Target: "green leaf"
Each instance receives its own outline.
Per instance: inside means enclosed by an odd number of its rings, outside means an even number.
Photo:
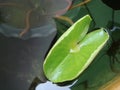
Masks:
[[[109,37],[108,33],[103,30],[105,29],[102,28],[98,30],[96,30],[92,32],[87,34],[89,26],[91,21],[91,18],[88,14],[80,19],[69,28],[58,40],[52,48],[48,54],[45,60],[44,65],[44,71],[47,78],[51,81],[56,83],[57,82],[62,82],[75,79],[77,77],[86,69],[93,60],[97,54],[102,48],[107,41]]]

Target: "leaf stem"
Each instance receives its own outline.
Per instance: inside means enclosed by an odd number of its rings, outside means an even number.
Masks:
[[[26,14],[26,16],[25,20],[26,26],[22,32],[21,32],[19,36],[21,37],[29,31],[30,27],[30,16],[32,12],[34,9],[29,9]]]
[[[84,0],[84,1],[79,3],[79,4],[71,6],[69,9],[69,10],[73,9],[77,7],[79,7],[86,4],[87,3],[91,1],[92,0]]]

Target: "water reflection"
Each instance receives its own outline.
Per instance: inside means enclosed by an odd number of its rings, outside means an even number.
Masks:
[[[70,4],[66,1],[68,0],[0,0],[0,73],[0,90],[26,90],[30,89],[30,90],[34,89],[37,84],[40,83],[39,78],[41,81],[45,81],[45,78],[43,73],[42,68],[44,57],[55,34],[56,28],[53,20],[52,17],[57,14],[62,14],[65,12],[64,8]],[[26,35],[21,38],[23,39],[15,38],[20,36],[19,35],[23,30],[27,30],[27,33],[24,34]],[[59,13],[59,10],[63,10],[64,12]]]
[[[35,90],[71,90],[70,87],[72,85],[66,86],[59,86],[55,84],[54,84],[51,82],[47,81],[46,83],[42,83],[37,86]]]
[[[76,80],[64,82],[58,83],[57,84],[49,81],[43,82],[45,83],[40,83],[36,86],[35,90],[72,90],[71,87],[75,85],[78,80],[77,78]]]
[[[1,0],[0,3],[0,20],[1,18],[0,31],[1,33],[7,36],[11,36],[16,37],[23,36],[27,33],[29,33],[25,36],[28,38],[28,37],[41,36],[41,32],[43,37],[45,35],[48,35],[53,32],[54,32],[56,27],[55,26],[53,19],[54,16],[56,15],[60,15],[66,12],[66,7],[67,7],[71,4],[71,0]],[[45,30],[45,33],[43,34],[44,31]],[[48,29],[51,28],[53,29]],[[46,28],[44,29],[42,28]]]

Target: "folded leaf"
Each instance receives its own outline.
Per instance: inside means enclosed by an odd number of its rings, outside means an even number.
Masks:
[[[87,34],[91,20],[91,18],[88,14],[80,19],[69,28],[58,40],[54,45],[48,54],[45,60],[44,65],[44,71],[47,78],[51,81],[56,83],[57,82],[62,82],[75,79],[77,77],[86,69],[93,60],[97,54],[102,48],[109,38],[109,36],[107,32],[105,32],[103,28],[99,29]]]

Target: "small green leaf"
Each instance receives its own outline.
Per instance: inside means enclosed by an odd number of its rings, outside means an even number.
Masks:
[[[46,76],[50,81],[55,82],[62,82],[75,79],[78,76],[86,69],[93,60],[97,54],[102,48],[107,41],[109,37],[108,33],[103,30],[105,29],[102,28],[98,30],[96,30],[92,32],[87,34],[89,26],[91,21],[91,18],[88,14],[80,19],[69,28],[58,40],[52,48],[48,54],[45,60],[44,65],[44,71]]]

